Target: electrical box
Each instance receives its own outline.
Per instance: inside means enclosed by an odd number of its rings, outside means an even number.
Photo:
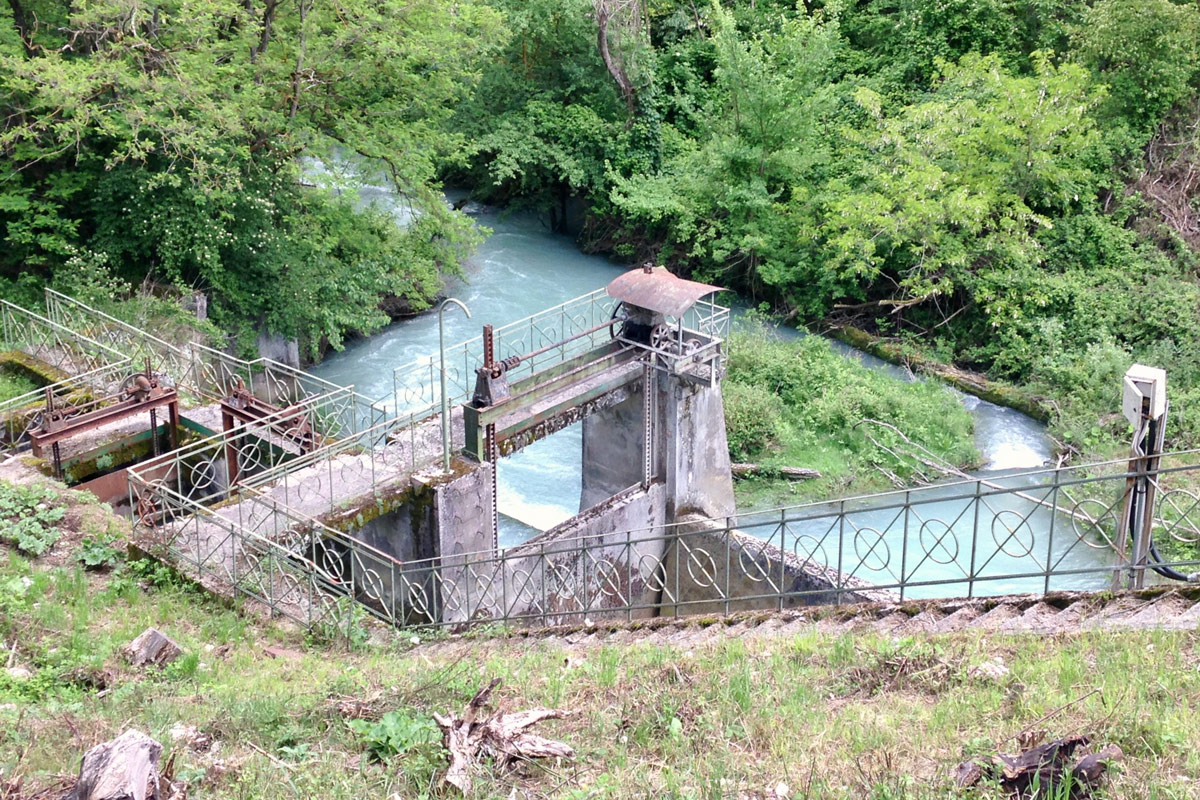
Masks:
[[[1167,396],[1166,391],[1166,374],[1165,370],[1135,363],[1125,374],[1123,385],[1122,409],[1124,415],[1136,428],[1144,416],[1154,419],[1161,419],[1166,411]]]

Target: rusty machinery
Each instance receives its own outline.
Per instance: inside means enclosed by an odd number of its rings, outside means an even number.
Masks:
[[[131,374],[124,379],[116,393],[79,405],[60,405],[50,387],[46,391],[46,406],[38,426],[29,433],[33,456],[41,458],[47,446],[51,448],[55,474],[62,477],[60,442],[143,413],[149,412],[152,447],[154,455],[159,455],[157,410],[165,406],[168,411],[168,431],[172,449],[178,445],[179,408],[176,389],[162,382],[147,360],[143,372]]]
[[[228,434],[238,426],[260,424],[265,426],[273,433],[294,444],[302,455],[316,449],[319,443],[319,437],[311,422],[307,409],[299,404],[280,408],[253,395],[239,377],[229,396],[220,401],[224,432]],[[229,486],[233,485],[238,480],[239,466],[236,452],[227,445],[226,452]]]

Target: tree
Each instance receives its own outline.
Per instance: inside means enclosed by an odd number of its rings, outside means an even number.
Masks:
[[[334,5],[305,0],[99,0],[75,8],[56,29],[35,28],[11,4],[13,25],[24,46],[0,52],[0,95],[6,122],[0,132],[0,221],[9,249],[0,259],[0,275],[36,270],[48,279],[78,253],[95,250],[122,276],[178,282],[212,292],[214,316],[228,326],[268,324],[316,343],[381,324],[372,293],[401,294],[420,305],[436,291],[438,272],[452,270],[473,239],[470,223],[447,209],[434,181],[437,164],[459,152],[463,141],[444,124],[476,77],[479,61],[498,41],[498,16],[483,3],[470,0],[345,0]],[[328,162],[351,159],[378,166],[418,221],[405,232],[382,232],[377,217],[306,179],[300,156]],[[291,288],[298,273],[332,281],[319,316]],[[370,271],[346,284],[347,269]],[[331,257],[342,269],[330,272]]]
[[[894,115],[884,115],[879,96],[867,88],[857,91],[856,100],[871,114],[873,129],[846,134],[862,148],[854,172],[831,185],[825,232],[831,265],[865,281],[883,280],[897,290],[884,304],[899,309],[975,287],[972,279],[983,269],[1004,265],[1034,266],[1041,260],[1037,231],[1052,226],[1052,215],[1065,212],[1095,196],[1097,176],[1087,157],[1098,141],[1091,112],[1100,95],[1091,86],[1086,71],[1075,65],[1053,66],[1045,55],[1035,56],[1035,75],[1008,75],[996,57],[967,56],[957,64],[940,63],[938,85],[929,100],[905,107]]]
[[[658,173],[614,178],[613,202],[625,215],[666,239],[665,259],[685,260],[709,274],[754,288],[763,281],[781,286],[796,282],[801,273],[816,279],[816,271],[806,255],[798,229],[810,223],[804,206],[813,169],[828,156],[820,123],[832,97],[826,83],[838,42],[837,25],[813,15],[785,19],[776,29],[745,37],[740,33],[731,14],[714,3],[710,13],[715,64],[709,103],[703,114],[703,138],[683,145]]]

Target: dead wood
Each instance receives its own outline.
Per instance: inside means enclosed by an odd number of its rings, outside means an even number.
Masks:
[[[544,719],[563,718],[569,713],[558,709],[537,708],[515,713],[504,713],[500,708],[487,716],[482,715],[493,691],[502,681],[497,677],[473,697],[460,717],[432,715],[443,731],[444,743],[450,755],[450,765],[443,780],[458,788],[465,796],[471,793],[471,777],[481,758],[492,758],[498,768],[505,769],[517,762],[539,758],[574,758],[574,750],[567,744],[530,733],[526,730]]]
[[[182,650],[176,643],[156,629],[152,627],[147,629],[128,645],[122,651],[131,664],[136,667],[151,664],[159,666],[164,666],[178,658],[182,654]]]
[[[91,748],[83,758],[73,800],[157,800],[161,797],[158,764],[162,751],[160,744],[139,731],[131,729],[115,739]]]
[[[767,466],[750,463],[733,463],[731,467],[731,475],[736,478],[742,478],[760,474],[768,476],[778,476],[790,480],[801,480],[818,479],[822,477],[819,471],[807,468],[786,466],[780,467]]]
[[[1099,784],[1111,763],[1124,757],[1117,746],[1108,746],[1095,753],[1084,755],[1071,767],[1073,753],[1089,743],[1088,736],[1072,735],[1060,739],[1030,747],[1017,755],[998,754],[990,758],[963,762],[955,767],[950,776],[959,788],[974,786],[986,778],[994,780],[1013,798],[1020,800],[1045,800],[1049,798],[1068,797],[1072,800],[1083,800],[1092,796],[1092,792]],[[1064,795],[1062,786],[1068,790]]]

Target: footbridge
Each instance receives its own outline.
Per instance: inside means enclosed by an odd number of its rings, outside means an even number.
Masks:
[[[1199,453],[1137,454],[1129,460],[1028,472],[754,513],[737,513],[733,500],[720,387],[730,311],[712,301],[715,287],[676,278],[660,268],[626,272],[609,286],[511,325],[484,327],[481,336],[394,370],[391,394],[373,399],[269,359],[243,360],[191,340],[168,341],[50,290],[44,315],[1,303],[0,367],[36,377],[38,390],[0,404],[5,453],[38,457],[46,471],[125,506],[144,545],[216,591],[249,597],[306,626],[341,625],[364,611],[396,625],[459,625],[488,620],[541,625],[870,601],[902,604],[910,599],[1098,589],[1182,579],[1200,570]],[[501,459],[578,421],[583,425],[581,513],[518,547],[497,547],[496,468]],[[453,458],[442,466],[446,439]]]

